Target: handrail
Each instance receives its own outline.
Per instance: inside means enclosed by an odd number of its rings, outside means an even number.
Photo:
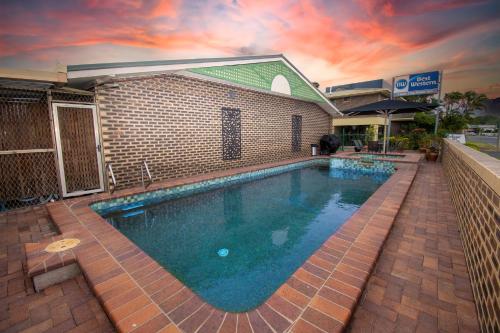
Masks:
[[[112,182],[113,186],[113,188],[110,188],[110,193],[111,195],[114,191],[116,187],[116,181],[112,168],[111,163],[107,163],[106,165],[106,169],[109,174],[111,177]]]
[[[151,185],[153,181],[147,164],[146,160],[144,160],[141,166],[141,178],[142,186],[146,188],[150,185]],[[144,179],[144,168],[146,171],[146,173],[148,177],[149,181],[150,182],[146,185],[145,186]]]

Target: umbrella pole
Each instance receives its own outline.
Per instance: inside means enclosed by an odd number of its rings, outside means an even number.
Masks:
[[[385,117],[384,118],[384,133],[383,148],[383,152],[384,154],[386,153],[386,149],[387,133],[387,112],[384,112]]]

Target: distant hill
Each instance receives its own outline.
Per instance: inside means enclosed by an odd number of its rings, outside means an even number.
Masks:
[[[495,116],[500,117],[500,98],[490,99],[485,103],[485,109],[483,110],[476,110],[475,115],[476,116]]]

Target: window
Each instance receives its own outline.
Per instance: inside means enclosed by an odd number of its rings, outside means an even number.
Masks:
[[[222,108],[222,138],[223,160],[235,160],[241,158],[241,115],[239,109]]]
[[[298,115],[292,115],[292,152],[299,152],[301,149],[301,143],[302,123],[302,116]]]

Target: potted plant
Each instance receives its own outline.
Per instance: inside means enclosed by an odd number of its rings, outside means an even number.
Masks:
[[[415,128],[410,132],[409,137],[409,143],[410,147],[408,148],[415,150],[419,148],[419,143],[420,145],[421,140],[427,136],[427,131],[423,128]]]
[[[418,143],[419,143],[419,152],[422,153],[426,153],[428,148],[429,148],[430,144],[430,137],[429,135],[425,135],[420,139]]]
[[[433,146],[432,146],[427,149],[426,150],[426,159],[427,161],[431,161],[435,162],[437,159],[439,155],[439,149]]]
[[[433,161],[434,163],[437,159],[439,155],[441,143],[441,138],[437,136],[433,135],[435,136],[431,136],[430,145],[428,149],[427,147],[426,154],[426,159],[429,161]]]

